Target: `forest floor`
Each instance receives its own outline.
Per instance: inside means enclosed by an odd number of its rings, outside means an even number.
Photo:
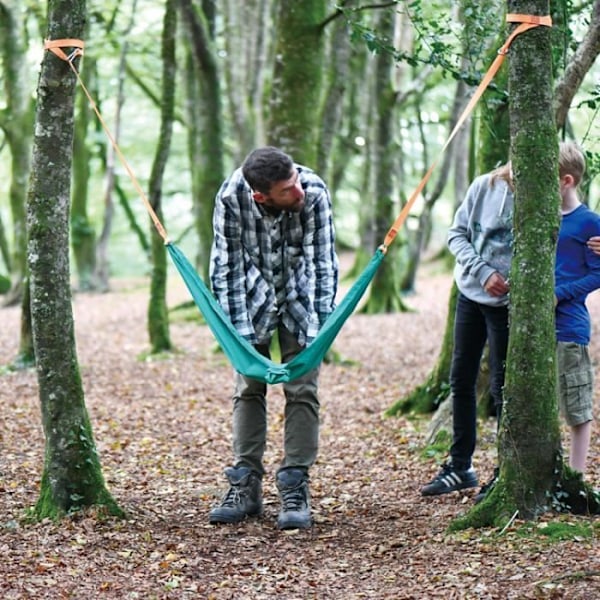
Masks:
[[[424,454],[423,444],[429,418],[384,418],[383,411],[422,382],[435,363],[446,318],[451,276],[425,265],[415,294],[406,299],[413,312],[374,316],[352,315],[333,346],[348,363],[323,365],[321,373],[322,428],[319,460],[310,473],[314,524],[311,530],[282,532],[274,527],[279,505],[272,476],[281,457],[283,395],[279,385],[269,391],[269,437],[265,460],[268,473],[264,479],[265,513],[261,518],[230,526],[209,526],[208,513],[225,488],[222,470],[230,461],[230,397],[233,373],[206,326],[174,317],[170,332],[178,353],[151,360],[139,358],[147,351],[146,314],[148,293],[146,281],[115,281],[113,291],[102,295],[75,294],[73,303],[79,361],[94,434],[108,488],[128,516],[124,519],[103,519],[92,511],[53,522],[30,523],[22,517],[38,498],[44,450],[35,372],[5,372],[0,375],[0,580],[2,598],[151,599],[391,599],[476,598],[481,599],[600,598],[600,531],[597,518],[547,514],[535,523],[513,522],[503,529],[469,530],[450,535],[448,525],[472,506],[475,489],[427,499],[420,496],[419,487],[435,474],[444,456]],[[19,308],[3,308],[1,312],[0,364],[10,363],[17,354]],[[493,421],[482,422],[475,462],[481,481],[489,479],[495,460]],[[600,487],[600,428],[595,428],[588,479]],[[168,281],[170,307],[190,299],[176,274]],[[589,300],[597,331],[600,327],[600,295]],[[591,349],[596,364],[600,364],[600,349],[597,332]],[[563,540],[550,534],[562,531]]]

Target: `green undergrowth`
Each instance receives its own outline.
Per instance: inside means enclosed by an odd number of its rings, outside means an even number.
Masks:
[[[437,434],[433,442],[422,448],[420,456],[425,459],[429,459],[433,458],[440,459],[446,456],[449,452],[452,441],[452,433],[446,430],[440,430]]]
[[[537,539],[550,542],[566,541],[570,540],[575,541],[591,540],[600,534],[600,523],[597,519],[583,518],[566,518],[559,516],[555,520],[536,523],[524,523],[515,529],[515,535],[520,538],[525,539]]]
[[[169,309],[170,321],[172,323],[179,323],[194,322],[204,326],[206,322],[202,314],[194,301],[186,301],[188,302],[183,302]]]
[[[547,513],[542,520],[507,522],[506,527],[491,528],[491,527],[460,529],[449,527],[448,532],[451,537],[459,541],[476,541],[480,543],[498,544],[501,540],[506,546],[515,545],[520,547],[531,546],[536,547],[552,545],[564,542],[591,542],[600,536],[600,520],[594,517],[586,516],[563,515],[554,513]]]
[[[137,357],[138,361],[143,362],[159,362],[168,360],[172,359],[174,355],[180,355],[184,353],[181,350],[174,348],[169,351],[165,351],[154,353],[149,349],[145,351],[140,353]]]

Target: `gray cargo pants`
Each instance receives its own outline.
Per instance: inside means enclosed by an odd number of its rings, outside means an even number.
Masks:
[[[296,380],[283,384],[285,398],[284,453],[281,468],[296,467],[307,469],[315,462],[318,450],[319,422],[318,377],[320,369],[317,367]],[[233,400],[233,450],[235,457],[235,465],[249,467],[262,476],[265,472],[262,461],[266,443],[267,431],[267,406],[266,399],[267,385],[263,382],[248,378],[236,372]],[[287,363],[304,348],[286,328],[280,326],[278,331],[282,362]],[[255,346],[258,351],[265,356],[270,357],[268,344]]]

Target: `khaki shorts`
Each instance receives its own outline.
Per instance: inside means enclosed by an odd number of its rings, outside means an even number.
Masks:
[[[582,345],[571,342],[557,342],[557,350],[559,406],[561,413],[569,426],[581,425],[593,419],[593,387],[594,375],[587,345]]]

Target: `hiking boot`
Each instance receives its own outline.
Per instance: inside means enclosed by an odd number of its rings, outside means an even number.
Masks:
[[[439,495],[463,489],[477,487],[478,481],[475,470],[471,467],[465,470],[459,470],[454,468],[451,463],[445,463],[442,467],[434,479],[433,479],[421,489],[422,496],[430,496]]]
[[[499,467],[495,467],[493,477],[482,486],[479,492],[475,495],[474,500],[475,504],[480,503],[493,488],[498,478],[499,472]]]
[[[258,474],[247,467],[228,467],[223,471],[230,484],[230,488],[224,496],[219,506],[212,509],[209,514],[209,523],[213,524],[222,523],[236,523],[244,520],[247,516],[258,515],[262,513],[262,482]]]
[[[286,468],[278,471],[276,479],[276,483],[281,499],[282,507],[277,520],[277,527],[280,529],[303,529],[310,528],[312,523],[310,508],[310,497],[308,485],[308,475],[304,470],[296,468]]]

